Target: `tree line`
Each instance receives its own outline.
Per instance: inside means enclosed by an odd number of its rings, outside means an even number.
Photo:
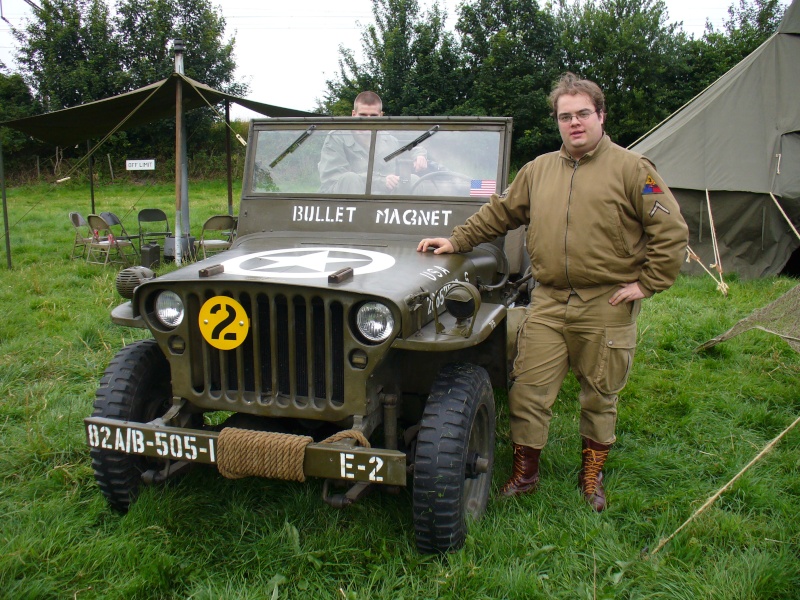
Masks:
[[[513,160],[517,167],[541,153],[556,149],[561,143],[546,100],[554,83],[564,71],[572,71],[597,82],[605,92],[609,114],[606,130],[618,144],[628,146],[708,86],[774,33],[786,9],[776,0],[742,0],[730,6],[723,30],[715,30],[708,22],[701,38],[687,35],[677,23],[670,22],[664,0],[560,0],[542,5],[535,0],[467,0],[458,6],[454,30],[445,28],[446,15],[436,3],[423,12],[417,0],[373,0],[373,22],[362,29],[362,59],[359,63],[351,49],[341,48],[338,73],[327,84],[326,94],[318,109],[329,114],[349,114],[355,95],[362,89],[375,89],[382,97],[387,115],[478,115],[513,116],[514,122]]]
[[[367,88],[381,94],[387,115],[485,115],[514,117],[513,162],[518,166],[539,154],[557,148],[560,142],[547,103],[548,92],[561,73],[569,70],[596,81],[606,92],[609,115],[607,130],[616,142],[627,146],[692,98],[774,33],[786,8],[777,0],[743,0],[731,5],[721,31],[708,24],[702,37],[689,36],[669,18],[664,0],[560,0],[542,5],[535,0],[464,0],[456,10],[454,28],[447,28],[448,16],[435,0],[423,11],[418,0],[372,0],[373,22],[362,26],[360,60],[353,48],[339,47],[339,69],[322,91],[316,110],[324,114],[349,115],[355,95]],[[210,0],[117,0],[112,11],[104,0],[40,0],[40,7],[22,28],[13,31],[19,45],[17,74],[0,62],[0,121],[61,109],[123,93],[167,77],[174,70],[171,41],[178,38],[190,41],[184,68],[189,77],[226,92],[245,96],[248,86],[235,80],[235,38],[224,39],[225,18]],[[116,135],[110,145],[128,154],[169,157],[174,152],[174,123],[167,121]],[[189,154],[219,154],[220,134],[212,111],[204,109],[189,113]],[[7,128],[0,128],[3,145],[11,161],[41,150],[37,143]]]

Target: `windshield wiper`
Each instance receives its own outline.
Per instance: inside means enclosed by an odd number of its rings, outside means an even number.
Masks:
[[[316,125],[312,125],[296,139],[275,159],[269,164],[269,168],[273,168],[279,163],[289,154],[293,152],[313,133],[316,128]]]
[[[412,149],[436,133],[439,129],[440,125],[436,125],[424,133],[411,142],[386,156],[383,160],[387,162],[399,155]]]

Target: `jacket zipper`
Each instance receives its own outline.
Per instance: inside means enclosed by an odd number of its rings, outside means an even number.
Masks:
[[[569,285],[570,289],[572,289],[572,287],[569,276],[569,266],[568,262],[569,258],[568,251],[568,238],[570,215],[570,211],[574,178],[579,166],[579,161],[574,161],[573,171],[570,180],[570,185],[568,198],[565,233],[564,238],[565,269],[565,277]]]

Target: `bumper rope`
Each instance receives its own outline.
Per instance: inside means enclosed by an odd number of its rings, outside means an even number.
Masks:
[[[306,446],[313,442],[313,437],[226,427],[222,429],[217,440],[217,467],[223,476],[230,479],[236,479],[252,476],[300,482],[305,482],[303,466]],[[345,439],[353,439],[359,446],[370,447],[369,442],[361,432],[354,430],[345,430],[336,433],[322,442],[332,443]]]

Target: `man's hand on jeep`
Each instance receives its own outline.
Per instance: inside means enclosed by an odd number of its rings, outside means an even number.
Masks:
[[[393,191],[399,184],[401,178],[397,175],[391,174],[386,176],[385,181],[385,186],[389,191]]]
[[[426,156],[420,155],[415,158],[413,164],[415,172],[419,173],[428,169],[428,162]]]
[[[433,254],[454,253],[454,248],[450,241],[446,238],[424,238],[419,244],[416,251],[425,252],[430,248],[434,249]]]

